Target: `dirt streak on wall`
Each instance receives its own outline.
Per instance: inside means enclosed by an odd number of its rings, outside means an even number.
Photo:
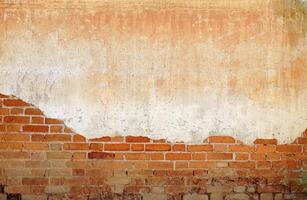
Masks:
[[[29,1],[20,3],[19,1],[5,1],[0,3],[0,66],[1,70],[0,91],[17,95],[43,108],[49,116],[60,118],[80,132],[86,133],[90,136],[112,135],[116,134],[145,135],[155,138],[166,137],[171,140],[197,141],[201,138],[216,133],[232,135],[251,143],[256,137],[276,137],[285,142],[293,140],[306,127],[307,112],[306,21],[306,3],[302,1],[222,1],[128,1]]]

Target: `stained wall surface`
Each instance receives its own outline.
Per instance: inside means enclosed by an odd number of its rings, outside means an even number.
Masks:
[[[74,128],[78,133],[91,137],[107,135],[142,135],[154,138],[165,138],[169,140],[191,142],[200,141],[210,135],[230,135],[249,143],[256,138],[277,138],[281,142],[291,142],[306,128],[307,124],[306,10],[307,2],[300,0],[282,0],[278,1],[260,0],[245,0],[169,1],[134,1],[130,0],[114,1],[4,1],[0,2],[0,92],[15,95],[41,108],[50,117],[63,119],[67,125]]]

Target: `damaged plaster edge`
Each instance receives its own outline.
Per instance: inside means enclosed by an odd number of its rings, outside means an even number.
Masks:
[[[193,144],[208,143],[210,137],[215,136],[224,136],[233,138],[236,142],[242,144],[251,145],[255,144],[255,141],[260,139],[269,140],[276,140],[278,144],[294,144],[297,140],[297,138],[304,136],[307,132],[307,126],[297,133],[295,137],[288,138],[288,140],[282,140],[276,137],[260,137],[254,136],[252,140],[245,140],[241,137],[237,135],[229,134],[220,134],[217,132],[211,132],[210,134],[203,137],[196,141],[195,140],[191,141],[187,141],[178,139],[175,139],[163,136],[163,134],[141,134],[135,133],[121,134],[116,132],[109,134],[102,134],[104,133],[97,134],[87,135],[71,127],[67,120],[54,117],[50,114],[49,114],[42,110],[37,106],[32,103],[23,100],[15,95],[11,94],[10,95],[6,94],[0,93],[0,98],[2,94],[5,98],[9,98],[23,101],[27,103],[33,108],[40,109],[43,114],[42,116],[46,118],[50,118],[58,120],[62,120],[64,122],[63,126],[69,130],[68,134],[81,135],[85,140],[87,142],[91,140],[96,139],[108,137],[124,137],[131,136],[140,137],[144,137],[148,138],[152,140],[162,141],[166,141],[168,143],[178,143]]]

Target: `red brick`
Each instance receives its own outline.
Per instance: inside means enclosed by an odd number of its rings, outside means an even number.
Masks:
[[[185,144],[174,144],[173,147],[173,151],[185,151]]]
[[[16,125],[18,124],[12,125],[14,124],[8,124],[10,125],[6,125],[6,131],[9,132],[20,132],[21,130],[21,125]]]
[[[96,138],[92,138],[88,140],[91,142],[110,142],[111,141],[111,137],[107,136],[103,136],[105,137]]]
[[[278,153],[267,153],[267,160],[273,161],[276,160],[280,160],[280,154]]]
[[[124,139],[126,139],[122,136],[114,136],[112,137],[111,138],[111,142],[124,142]]]
[[[249,152],[253,151],[253,147],[246,145],[230,145],[229,147],[229,151],[232,152]]]
[[[155,162],[149,162],[148,164],[148,168],[153,169],[173,169],[173,163],[171,162],[161,162],[157,161]]]
[[[131,150],[134,151],[144,151],[145,147],[144,144],[131,144]]]
[[[272,168],[276,168],[278,169],[282,168],[295,169],[299,169],[300,167],[300,162],[298,161],[272,161]]]
[[[193,170],[193,175],[196,176],[202,176],[208,174],[208,170]]]
[[[249,154],[245,153],[236,153],[235,158],[237,160],[248,160],[249,158]]]
[[[84,176],[85,174],[85,170],[83,169],[72,169],[72,175],[75,176]]]
[[[181,177],[186,176],[193,176],[193,170],[169,170],[171,171],[166,171],[168,176],[177,176]]]
[[[128,144],[105,144],[105,148],[104,146],[105,151],[126,151],[130,150],[130,145]]]
[[[229,167],[232,168],[255,168],[255,162],[247,161],[248,162],[243,161],[241,162],[229,162]]]
[[[166,139],[153,139],[153,143],[166,143],[167,142]]]
[[[213,149],[214,152],[228,152],[228,145],[222,144],[214,144]]]
[[[91,143],[90,146],[90,150],[101,151],[103,150],[103,144],[99,143]]]
[[[147,186],[125,186],[124,191],[122,192],[127,193],[135,194],[142,193],[149,193],[151,190],[151,188]]]
[[[25,185],[48,185],[49,180],[47,179],[49,178],[23,178],[22,180],[22,184]]]
[[[188,167],[188,162],[186,161],[176,161],[175,164],[175,169],[187,169]]]
[[[22,108],[14,108],[10,109],[10,114],[13,115],[23,115],[24,113],[24,109]]]
[[[6,159],[29,159],[30,157],[30,153],[28,152],[0,152],[0,158],[2,158],[2,157]]]
[[[30,122],[30,118],[29,117],[17,116],[8,116],[4,117],[4,122],[7,123],[13,123],[28,124]]]
[[[148,137],[138,136],[127,136],[126,138],[126,142],[137,143],[145,143],[150,142],[150,139]]]
[[[87,153],[85,152],[74,152],[72,156],[73,159],[86,159]]]
[[[65,126],[58,125],[60,126],[52,125],[54,126],[50,126],[50,133],[63,133],[64,127]]]
[[[45,136],[47,141],[51,142],[66,141],[71,141],[71,135],[67,134],[48,134]]]
[[[307,144],[307,137],[301,137],[297,138],[297,143],[300,144]]]
[[[49,145],[45,143],[25,143],[24,145],[24,149],[29,150],[47,150],[49,149]]]
[[[26,134],[4,134],[0,135],[0,140],[2,137],[2,140],[7,142],[11,141],[14,142],[20,141],[21,142],[25,142],[30,140],[30,136]]]
[[[45,123],[48,124],[64,124],[64,122],[62,120],[50,118],[45,118]]]
[[[23,148],[23,144],[21,141],[20,143],[14,142],[4,142],[2,143],[1,141],[0,146],[0,150],[6,149],[15,150],[15,149],[20,150]]]
[[[40,109],[34,108],[28,108],[26,109],[25,110],[25,115],[43,115],[43,113]]]
[[[301,145],[277,145],[276,147],[276,151],[279,152],[302,152],[302,148]]]
[[[29,106],[31,105],[21,100],[17,99],[4,99],[3,104],[3,105],[7,106],[16,107],[20,107]]]
[[[251,160],[260,160],[264,161],[266,159],[266,155],[262,153],[251,153],[250,156]]]
[[[207,159],[210,160],[232,160],[233,156],[233,154],[231,153],[208,153],[207,155]]]
[[[44,124],[45,119],[43,118],[45,117],[31,117],[31,123],[34,124]]]
[[[171,145],[169,144],[146,144],[145,146],[145,150],[148,151],[170,151],[171,149]]]
[[[192,156],[192,160],[206,160],[207,158],[207,153],[193,153]]]
[[[257,164],[257,168],[266,168],[270,169],[271,167],[271,162],[267,161],[258,161]]]
[[[262,193],[281,193],[285,192],[286,189],[287,188],[282,185],[278,186],[279,185],[259,185],[257,189],[257,192]]]
[[[167,153],[166,156],[166,160],[191,160],[191,154],[189,153]]]
[[[126,154],[125,156],[127,160],[149,160],[150,158],[150,154],[146,153],[128,153],[130,154]]]
[[[5,125],[1,125],[0,123],[0,132],[6,132],[6,126]]]
[[[275,139],[256,139],[254,142],[254,144],[264,144],[277,145],[277,140]]]
[[[188,151],[194,151],[192,152],[201,151],[213,151],[213,146],[211,145],[188,145],[187,147]]]
[[[91,159],[113,159],[115,158],[115,154],[113,153],[97,152],[91,152],[89,153],[88,154],[88,158]]]
[[[276,145],[257,145],[256,150],[257,153],[268,153],[275,152],[276,148]]]
[[[36,142],[41,142],[46,141],[45,135],[41,134],[32,134],[31,137],[31,141]]]
[[[86,138],[83,136],[79,134],[75,134],[77,135],[73,135],[73,142],[86,142]]]
[[[11,114],[10,113],[10,109],[6,108],[1,108],[0,106],[0,115],[4,115],[2,116],[7,115]]]
[[[65,143],[63,147],[64,149],[65,150],[89,150],[89,144],[87,143]]]
[[[235,143],[235,139],[233,137],[229,136],[210,136],[208,139],[209,142],[212,143]]]
[[[164,160],[164,154],[162,153],[151,153],[149,154],[151,159],[152,160]]]
[[[24,126],[23,127],[23,131],[28,132],[47,132],[49,131],[49,127],[48,126],[38,125],[26,125]]]
[[[216,162],[208,161],[191,161],[189,164],[189,168],[201,168],[199,169],[208,168],[215,168],[216,166]]]

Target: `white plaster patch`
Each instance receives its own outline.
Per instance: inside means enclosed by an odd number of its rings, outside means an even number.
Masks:
[[[120,51],[110,55],[107,47],[96,41],[89,42],[81,40],[71,41],[64,46],[60,43],[56,32],[51,34],[45,39],[41,41],[33,39],[32,32],[28,32],[22,37],[11,34],[1,46],[2,52],[0,63],[1,74],[0,85],[0,92],[7,94],[13,94],[41,108],[47,116],[62,119],[76,131],[89,137],[95,137],[118,134],[123,135],[143,135],[155,138],[166,138],[172,141],[199,142],[211,135],[230,135],[247,142],[251,142],[256,138],[277,138],[282,142],[290,142],[294,139],[306,128],[307,120],[307,94],[305,90],[296,97],[293,95],[294,100],[289,107],[283,107],[273,101],[267,105],[254,101],[244,94],[230,94],[225,80],[231,74],[242,76],[269,68],[268,75],[273,74],[277,69],[278,59],[288,59],[286,63],[290,63],[301,51],[284,58],[285,52],[273,51],[269,58],[270,62],[266,62],[266,49],[253,43],[245,43],[235,49],[234,54],[241,62],[242,69],[235,71],[219,68],[219,64],[227,59],[229,55],[216,47],[210,40],[206,43],[198,44],[199,60],[200,64],[199,72],[191,71],[187,68],[186,74],[200,73],[204,80],[208,79],[208,84],[195,96],[183,96],[175,94],[168,96],[162,96],[158,94],[156,86],[151,87],[144,85],[149,91],[149,98],[145,101],[136,99],[135,95],[139,92],[133,84],[143,84],[143,82],[133,82],[136,77],[146,76],[151,77],[153,81],[159,78],[172,78],[176,76],[176,64],[180,64],[180,60],[174,63],[177,58],[171,58],[176,52],[170,52],[167,45],[149,47],[144,43],[137,45],[130,42],[116,46]],[[127,91],[125,98],[117,98],[118,91],[109,91],[110,84],[109,79],[99,78],[110,72],[112,66],[108,63],[108,56],[114,56],[110,59],[118,59],[118,62],[112,61],[115,65],[114,73],[122,82],[122,91]],[[189,63],[193,58],[192,53],[186,55],[184,63]],[[97,83],[90,78],[98,76]],[[259,57],[264,59],[258,62]],[[264,66],[261,70],[258,66]],[[188,91],[194,90],[188,87]]]

